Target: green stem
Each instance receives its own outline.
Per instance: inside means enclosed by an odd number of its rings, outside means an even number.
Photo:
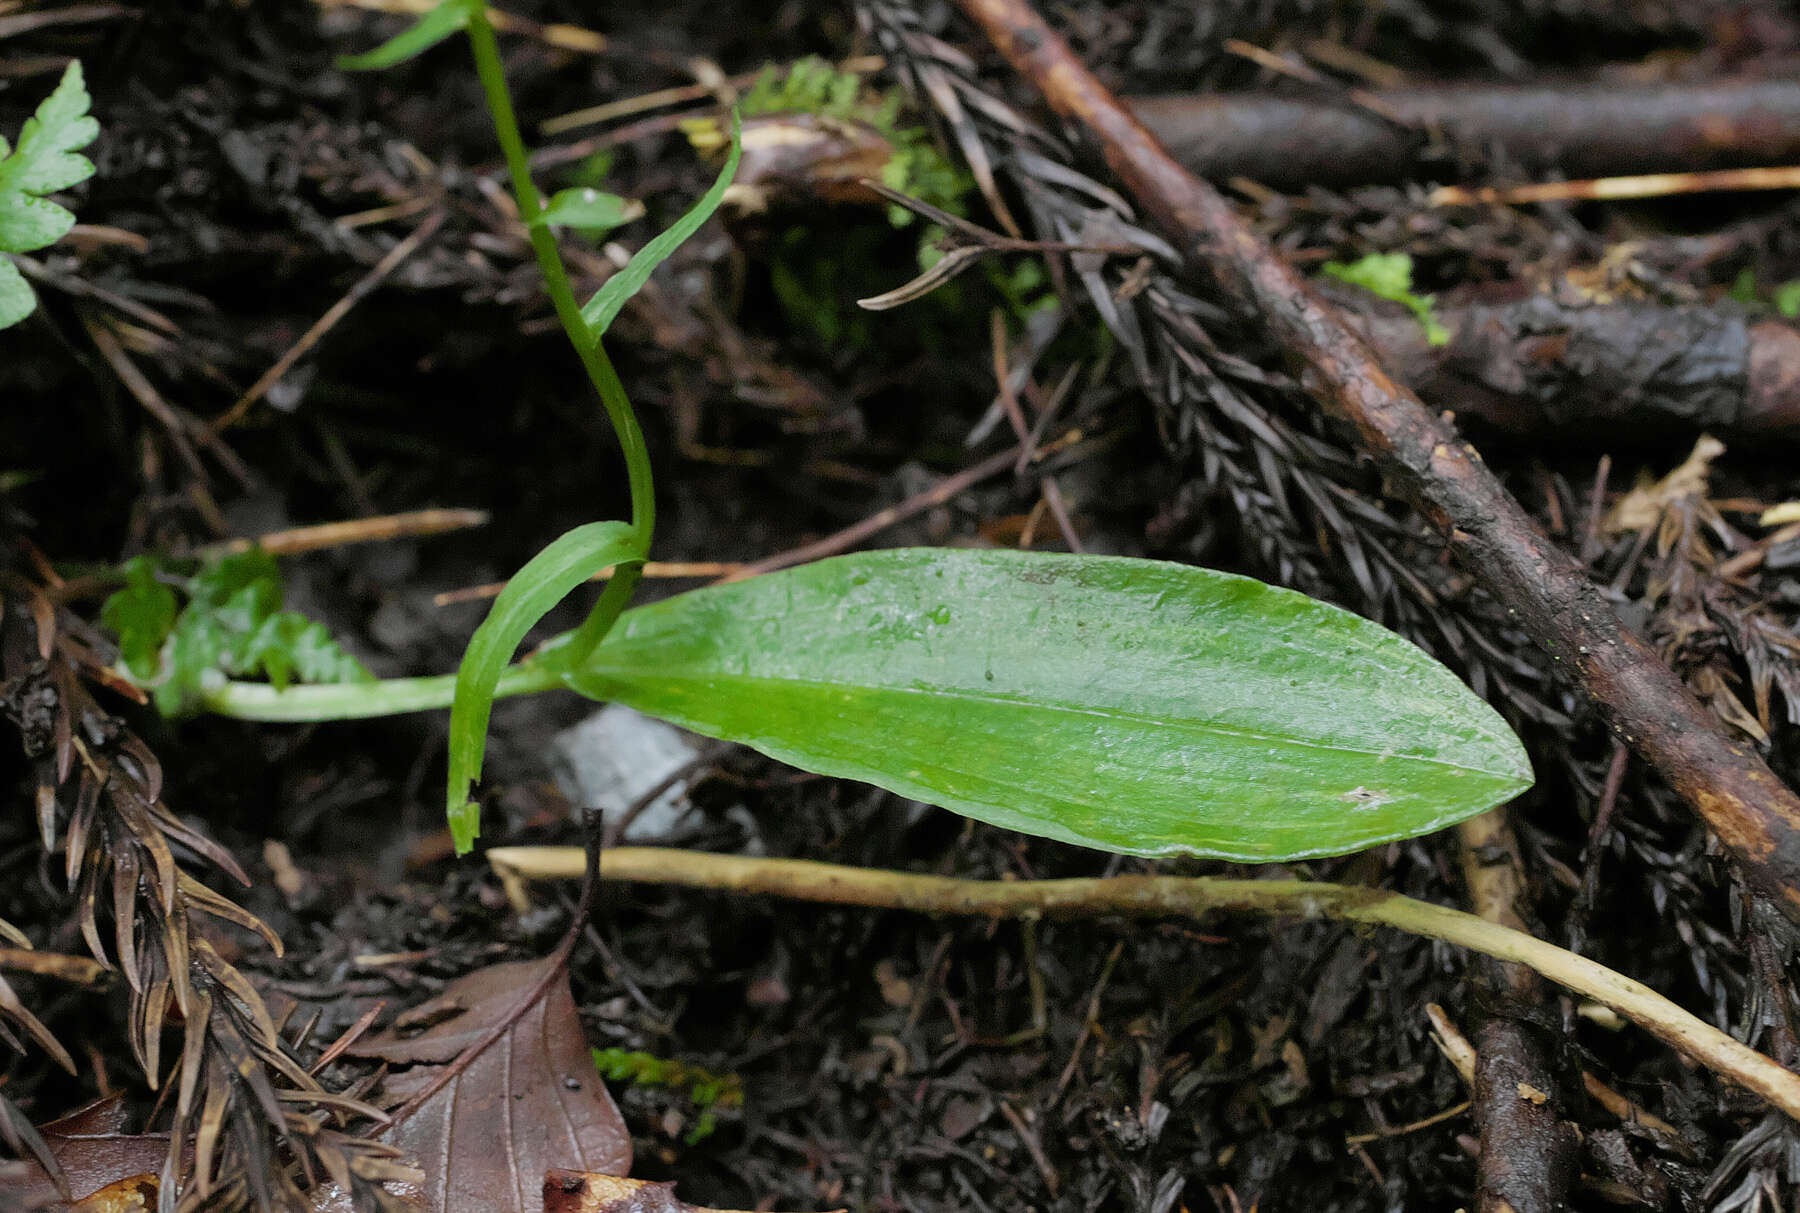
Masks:
[[[629,602],[642,576],[642,564],[633,564],[617,567],[589,616],[558,651],[556,659],[566,669],[579,668],[613,626]]]
[[[451,707],[455,695],[456,675],[434,676],[319,685],[291,686],[281,690],[267,684],[231,682],[202,693],[201,705],[212,714],[256,721],[292,723],[371,718]],[[559,674],[548,665],[530,661],[509,668],[500,678],[494,697],[499,698],[558,689],[564,685]]]
[[[512,104],[496,36],[483,6],[473,6],[467,29],[476,67],[511,178],[514,193],[554,309],[604,407],[621,445],[628,472],[632,526],[640,554],[648,552],[655,525],[655,505],[651,467],[643,433],[622,383],[602,343],[594,337],[583,318],[552,230],[542,222],[543,203],[530,174],[529,159]],[[613,592],[622,579],[615,578],[578,633],[570,658],[578,664],[605,635],[625,604]],[[633,577],[622,592],[627,598],[636,581]]]

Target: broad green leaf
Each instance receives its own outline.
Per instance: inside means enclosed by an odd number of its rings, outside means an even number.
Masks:
[[[707,735],[741,742],[811,771],[862,780],[999,825],[1106,850],[1145,855],[1194,854],[1258,862],[1343,853],[1445,827],[1516,795],[1533,782],[1527,755],[1499,715],[1449,672],[1407,641],[1349,612],[1241,577],[1149,560],[991,551],[901,550],[844,556],[630,610],[567,684],[592,698],[617,701]]]
[[[341,70],[359,71],[384,69],[409,60],[465,29],[470,19],[473,6],[470,0],[446,0],[422,15],[416,23],[380,46],[359,55],[339,56],[337,65]]]
[[[600,569],[643,560],[630,526],[622,522],[600,522],[576,528],[553,541],[510,580],[471,639],[458,671],[450,724],[447,814],[458,854],[467,853],[479,833],[479,809],[469,799],[471,788],[480,778],[495,689],[512,656],[529,631],[566,596]]]
[[[5,329],[25,319],[35,310],[36,298],[31,288],[15,265],[4,254],[0,254],[0,329]]]
[[[700,228],[718,208],[735,174],[741,155],[741,134],[739,118],[733,111],[731,149],[726,163],[712,188],[672,226],[649,241],[631,258],[625,267],[608,279],[581,310],[592,339],[597,341],[602,337],[624,304],[642,288],[656,268]]]
[[[14,192],[41,195],[69,188],[93,174],[94,164],[75,152],[93,142],[99,135],[99,125],[88,113],[90,102],[79,61],[70,62],[56,89],[40,104],[33,117],[25,121],[13,151],[0,164],[0,209]],[[12,251],[26,251],[15,246]]]
[[[586,187],[573,187],[559,191],[551,197],[538,219],[542,225],[567,227],[590,232],[605,232],[624,225],[642,216],[645,208],[641,201]]]

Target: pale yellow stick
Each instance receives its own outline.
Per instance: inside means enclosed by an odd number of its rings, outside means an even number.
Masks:
[[[1688,1057],[1755,1093],[1800,1122],[1800,1078],[1640,983],[1592,961],[1531,936],[1463,912],[1374,889],[1311,882],[1144,876],[1044,881],[977,881],[787,859],[760,859],[671,849],[626,847],[605,851],[601,863],[602,878],[681,885],[814,901],[939,913],[1002,917],[1123,915],[1196,917],[1221,910],[1321,918],[1391,927],[1529,966],[1548,979],[1611,1008]],[[504,880],[580,879],[585,863],[582,849],[512,847],[489,850],[489,861]]]

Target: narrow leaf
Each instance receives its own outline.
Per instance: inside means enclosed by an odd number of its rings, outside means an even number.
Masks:
[[[1195,854],[1258,862],[1342,853],[1442,828],[1516,795],[1533,781],[1526,753],[1499,715],[1447,670],[1405,640],[1349,612],[1250,579],[1157,561],[1012,552],[898,550],[841,557],[735,584],[703,589],[628,612],[583,668],[564,677],[580,693],[628,705],[710,736],[739,741],[808,770],[861,780],[995,824],[1097,848],[1140,855]]]
[[[411,27],[370,51],[358,55],[338,57],[337,66],[342,70],[357,71],[378,70],[394,66],[415,57],[466,28],[470,18],[472,5],[469,0],[446,0],[423,15]]]
[[[645,209],[641,201],[585,187],[575,187],[559,191],[552,196],[537,220],[542,225],[567,227],[590,232],[602,232],[614,229],[641,217]]]
[[[656,268],[700,228],[718,208],[736,172],[741,156],[740,122],[735,112],[733,116],[731,150],[726,163],[712,188],[675,224],[645,244],[618,273],[609,278],[583,308],[582,313],[594,341],[601,338],[625,303],[642,288]]]
[[[631,563],[643,559],[628,523],[604,522],[578,527],[552,542],[511,579],[472,638],[459,667],[450,722],[447,814],[458,854],[467,853],[479,832],[479,809],[469,801],[470,790],[480,777],[493,699],[501,675],[528,632],[567,595],[601,568]]]

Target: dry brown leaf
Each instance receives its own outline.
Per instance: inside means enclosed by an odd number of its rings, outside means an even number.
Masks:
[[[425,1172],[423,1189],[409,1195],[428,1213],[537,1213],[544,1176],[559,1166],[624,1174],[631,1166],[630,1136],[593,1063],[561,959],[495,965],[460,979],[435,998],[400,1015],[393,1027],[356,1043],[348,1052],[410,1068],[391,1074],[384,1089],[393,1103],[404,1101],[442,1079],[463,1053],[512,1016],[504,1033],[381,1138],[411,1155]],[[541,987],[544,993],[519,1014],[520,1003]]]
[[[157,1177],[153,1174],[144,1174],[117,1181],[81,1200],[71,1208],[71,1213],[149,1213],[157,1208],[160,1188]]]
[[[876,129],[864,123],[801,111],[750,116],[741,122],[741,157],[739,169],[725,197],[727,202],[746,211],[762,211],[774,206],[810,201],[867,205],[881,203],[881,197],[862,183],[867,178],[881,179],[895,152],[891,143]],[[706,118],[690,127],[690,139],[704,150],[725,145],[725,136],[717,122]]]
[[[1612,533],[1641,530],[1657,526],[1667,506],[1677,500],[1690,496],[1705,497],[1712,462],[1726,451],[1724,444],[1710,435],[1702,435],[1684,462],[1660,480],[1652,482],[1646,477],[1616,503],[1605,519],[1605,528]]]
[[[69,1210],[73,1213],[126,1213],[139,1207],[155,1208],[155,1183],[169,1152],[169,1140],[166,1134],[125,1134],[126,1112],[121,1096],[99,1100],[38,1130],[63,1172],[76,1205],[64,1203],[49,1175],[35,1163],[27,1162],[15,1183],[0,1182],[0,1208],[9,1210],[18,1207]],[[132,1192],[150,1191],[151,1200],[148,1206],[132,1206]]]

